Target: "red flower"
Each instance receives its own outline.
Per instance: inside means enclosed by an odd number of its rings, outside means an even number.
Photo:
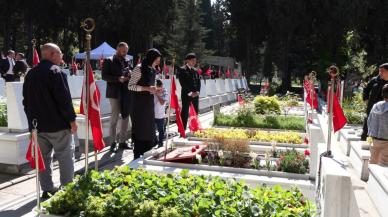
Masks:
[[[313,123],[313,121],[311,117],[308,117],[307,123],[308,122],[309,124]]]
[[[201,147],[198,145],[196,145],[195,148],[198,149]]]
[[[310,156],[310,152],[307,148],[304,152],[305,157],[306,156]]]
[[[194,153],[195,151],[196,153],[196,148],[194,146],[191,151]]]
[[[200,154],[202,157],[203,159],[206,155],[205,151],[201,151]]]
[[[308,140],[307,135],[304,139],[304,143],[307,144],[309,144],[309,138]]]

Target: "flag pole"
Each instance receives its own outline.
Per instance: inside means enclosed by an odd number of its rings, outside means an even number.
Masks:
[[[164,160],[166,160],[167,151],[169,138],[170,119],[171,109],[171,104],[172,84],[172,80],[174,77],[174,69],[175,59],[173,56],[172,67],[172,73],[169,74],[170,84],[170,93],[169,95],[170,99],[168,103],[167,123],[166,130],[166,143],[165,147]]]
[[[31,134],[34,146],[32,150],[33,150],[34,154],[33,153],[35,163],[35,167],[36,183],[37,201],[37,210],[40,215],[41,210],[40,201],[40,190],[39,171],[39,158],[38,151],[37,132],[37,124],[38,124],[36,119],[35,118],[32,122],[33,129],[32,130],[32,134]]]
[[[85,69],[84,82],[85,90],[86,94],[84,94],[86,98],[84,106],[85,116],[85,176],[88,172],[88,168],[89,160],[88,162],[89,152],[89,108],[90,94],[89,79],[90,69],[89,64],[90,66],[90,61],[91,39],[92,37],[90,33],[94,30],[95,26],[95,22],[94,19],[90,18],[86,18],[82,23],[81,21],[81,27],[85,30],[86,34],[85,38],[86,40],[86,54]],[[95,150],[95,160],[96,158],[95,164],[96,170],[98,169],[97,154]]]
[[[333,108],[334,96],[334,92],[335,82],[338,71],[338,69],[335,73],[333,69],[329,69],[329,74],[331,78],[331,80],[329,84],[328,98],[329,104],[329,108],[328,129],[327,151],[328,156],[331,156],[331,149],[333,122]]]
[[[36,39],[35,38],[31,40],[32,46],[32,51],[31,49],[32,53],[31,52],[32,55],[31,61],[32,65],[31,63],[32,67],[34,63],[34,51],[36,44]]]

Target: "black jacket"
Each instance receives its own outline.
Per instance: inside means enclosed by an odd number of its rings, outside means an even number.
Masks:
[[[200,92],[201,87],[201,83],[200,78],[196,70],[197,69],[192,68],[190,69],[187,65],[183,66],[185,67],[179,68],[178,74],[178,78],[182,88],[182,95],[186,95],[191,92]]]
[[[32,122],[35,118],[38,123],[37,129],[41,132],[55,132],[71,128],[69,123],[75,121],[76,117],[72,103],[72,101],[66,74],[62,72],[59,66],[55,65],[51,62],[43,59],[39,64],[28,72],[25,79],[23,87],[23,103],[25,112],[27,117],[30,131],[32,128]]]
[[[119,98],[121,92],[123,88],[123,86],[126,90],[128,86],[128,82],[121,83],[119,82],[119,78],[124,75],[125,77],[125,74],[123,70],[124,68],[129,67],[129,61],[122,59],[118,58],[115,56],[112,57],[104,60],[104,62],[102,72],[102,79],[106,81],[107,81],[106,96],[106,98]]]
[[[16,78],[19,78],[21,74],[25,74],[27,70],[28,66],[28,65],[25,60],[17,60],[19,61],[15,61],[15,65],[13,69],[14,74]]]
[[[7,73],[7,70],[8,72],[10,66],[8,58],[4,58],[6,59],[0,59],[0,73],[3,74]]]
[[[383,86],[388,83],[388,82],[382,79],[381,78],[380,76],[376,76],[371,79],[366,86],[363,91],[363,101],[368,100],[367,109],[367,114],[369,114],[374,104],[378,102],[383,100],[382,91]]]

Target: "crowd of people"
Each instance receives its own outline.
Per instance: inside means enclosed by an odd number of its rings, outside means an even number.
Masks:
[[[28,65],[25,59],[25,57],[23,53],[14,53],[16,52],[12,50],[8,50],[5,56],[2,52],[0,63],[0,69],[1,77],[7,82],[20,81],[20,78],[25,76],[26,73],[29,66]]]
[[[148,50],[142,62],[133,68],[125,57],[128,51],[128,44],[121,41],[117,46],[117,51],[115,55],[105,60],[102,72],[102,79],[107,82],[106,95],[110,102],[111,107],[110,130],[110,151],[115,153],[119,149],[130,149],[133,142],[134,159],[138,158],[151,148],[163,146],[166,126],[165,122],[166,110],[166,105],[169,100],[167,90],[163,86],[163,82],[156,78],[157,71],[162,55],[156,48]],[[74,174],[74,137],[71,135],[77,133],[76,115],[73,107],[72,100],[67,80],[67,76],[59,66],[62,61],[63,54],[58,46],[52,43],[47,43],[41,47],[42,60],[26,74],[23,86],[23,103],[29,126],[30,131],[34,128],[33,121],[37,120],[38,141],[46,167],[45,171],[39,173],[41,187],[43,191],[42,198],[48,198],[58,190],[54,186],[52,179],[52,164],[54,151],[59,163],[61,186],[72,181]],[[197,113],[200,87],[200,79],[195,67],[197,61],[195,53],[191,53],[186,56],[186,64],[178,70],[178,77],[182,87],[182,117],[185,129],[187,124],[189,104],[193,103]],[[7,60],[11,63],[13,54],[11,52]]]

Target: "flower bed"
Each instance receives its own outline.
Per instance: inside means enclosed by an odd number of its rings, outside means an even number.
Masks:
[[[66,186],[49,200],[42,204],[43,208],[51,214],[63,215],[68,213],[73,216],[86,216],[90,217],[111,216],[161,216],[165,217],[184,216],[306,216],[314,216],[315,210],[314,204],[305,198],[298,188],[293,188],[289,190],[284,190],[278,186],[271,188],[266,187],[250,188],[244,184],[233,179],[224,180],[218,177],[206,176],[191,176],[186,169],[178,175],[159,175],[141,170],[134,170],[127,167],[120,167],[113,170],[100,173],[93,171],[86,176],[77,176],[74,182]]]
[[[81,102],[80,99],[73,99],[72,101],[74,109],[76,114],[80,114],[80,106]]]
[[[238,113],[237,115],[230,115],[220,114],[214,117],[214,125],[218,126],[241,127],[247,127],[267,129],[273,129],[296,130],[305,130],[305,121],[304,117],[298,116],[271,116],[253,115],[249,113],[242,114]]]
[[[247,139],[251,141],[262,142],[274,142],[278,143],[297,144],[301,144],[304,142],[304,138],[302,137],[301,133],[295,132],[271,132],[254,130],[236,129],[228,129],[212,128],[208,128],[210,129],[205,129],[199,132],[194,133],[194,137],[208,139],[224,138],[225,139]]]

